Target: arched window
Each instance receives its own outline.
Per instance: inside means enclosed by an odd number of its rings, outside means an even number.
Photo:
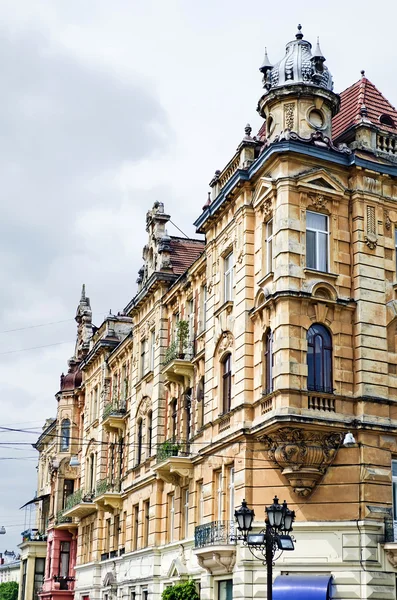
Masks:
[[[265,336],[264,351],[264,365],[265,369],[264,378],[264,392],[267,394],[273,391],[273,367],[274,363],[273,354],[273,333],[270,329]]]
[[[308,352],[307,356],[308,372],[308,390],[323,392],[328,393],[333,393],[332,360],[332,340],[329,331],[322,324],[313,324],[309,329],[307,334]]]
[[[231,354],[228,354],[225,358],[222,363],[222,412],[225,413],[229,412],[231,408],[231,382],[232,378],[231,367]]]
[[[142,459],[142,448],[143,428],[143,423],[142,419],[140,419],[137,426],[137,460],[136,462],[138,466],[141,463]]]
[[[64,419],[61,424],[61,434],[60,451],[67,451],[69,450],[70,440],[70,420],[68,419]]]
[[[148,456],[150,457],[152,452],[152,412],[149,412],[147,418],[148,422],[147,429],[148,434],[147,437]]]

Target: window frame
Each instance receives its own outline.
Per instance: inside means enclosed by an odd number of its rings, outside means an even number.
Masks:
[[[274,355],[273,348],[274,338],[273,331],[269,328],[265,335],[264,346],[264,393],[269,394],[273,392],[274,388]]]
[[[223,260],[224,272],[224,302],[233,301],[233,287],[234,283],[233,278],[234,264],[234,260],[233,251],[231,251],[226,255],[225,255]],[[231,261],[229,266],[228,261]]]
[[[314,270],[325,273],[329,273],[330,271],[330,222],[329,215],[319,212],[308,210],[306,212],[306,268]],[[308,266],[308,249],[307,232],[309,231],[315,233],[315,266]],[[319,215],[325,217],[327,230],[317,229],[308,226],[308,214]],[[319,241],[320,237],[319,234],[325,234],[326,246],[326,250],[325,254],[326,258],[326,268],[325,270],[319,267]]]
[[[266,276],[273,272],[273,241],[274,235],[273,226],[274,222],[272,217],[270,220],[265,223],[266,241]],[[271,232],[269,235],[269,227],[271,227]]]
[[[307,364],[308,368],[307,381],[307,389],[311,392],[334,394],[333,383],[333,344],[332,333],[326,326],[321,323],[313,323],[307,331]],[[316,345],[318,349],[317,337],[321,339],[321,346],[320,348],[321,356],[320,363],[316,355]],[[323,339],[329,336],[329,344]],[[327,362],[329,363],[331,369],[327,369]],[[312,340],[309,342],[309,336],[312,336]],[[319,377],[321,383],[316,383]]]
[[[231,409],[231,400],[232,378],[232,354],[228,352],[223,358],[221,363],[222,367],[222,414],[227,414]],[[228,366],[230,368],[226,370]]]
[[[71,426],[71,422],[69,418],[62,419],[61,426],[60,450],[60,452],[68,452],[70,449]]]

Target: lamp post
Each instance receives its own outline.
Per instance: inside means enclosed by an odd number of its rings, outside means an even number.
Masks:
[[[285,500],[281,505],[275,495],[272,505],[265,508],[266,512],[266,528],[258,533],[251,533],[253,521],[255,515],[254,511],[248,507],[245,499],[239,508],[235,510],[235,517],[237,521],[237,527],[240,533],[240,538],[248,548],[254,557],[266,564],[267,568],[267,600],[272,600],[273,568],[274,557],[277,550],[294,550],[294,545],[293,540],[290,534],[295,517],[295,512],[289,509]],[[261,556],[256,555],[259,552]]]

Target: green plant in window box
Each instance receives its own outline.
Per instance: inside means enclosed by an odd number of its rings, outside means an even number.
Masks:
[[[190,578],[189,580],[178,583],[172,586],[167,587],[162,593],[162,600],[199,600],[199,595],[196,588],[194,581]]]

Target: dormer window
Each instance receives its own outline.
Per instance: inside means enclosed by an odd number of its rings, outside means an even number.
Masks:
[[[395,126],[394,122],[391,116],[386,114],[382,114],[379,118],[380,123],[389,127],[390,127],[394,128]]]

